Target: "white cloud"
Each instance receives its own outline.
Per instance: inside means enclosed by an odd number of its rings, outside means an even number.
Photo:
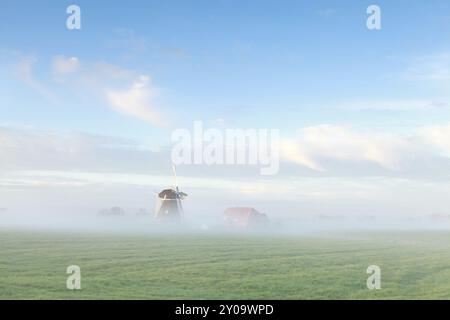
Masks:
[[[96,95],[106,102],[108,106],[119,113],[139,119],[156,126],[162,126],[166,123],[163,115],[159,112],[155,106],[154,100],[159,96],[159,91],[156,87],[152,85],[150,76],[145,74],[139,74],[131,70],[123,68],[119,66],[100,62],[85,67],[78,78],[77,87],[87,91],[91,94]]]
[[[450,155],[450,124],[445,126],[433,126],[421,128],[419,131],[419,135],[424,142],[429,145],[435,148],[444,154]]]
[[[302,165],[314,170],[323,171],[325,168],[321,161],[334,160],[345,162],[369,162],[390,170],[395,170],[400,168],[404,161],[415,155],[420,150],[420,146],[411,141],[408,137],[385,133],[369,132],[358,132],[346,127],[331,125],[319,125],[300,129],[297,140],[284,140],[282,148],[282,154],[285,160]]]
[[[52,65],[52,69],[55,76],[67,75],[68,74],[76,72],[79,69],[80,65],[79,59],[76,57],[72,57],[66,58],[63,56],[57,56],[53,58]]]
[[[306,167],[313,170],[320,171],[325,171],[322,167],[309,157],[312,156],[303,148],[306,147],[294,139],[288,139],[286,138],[281,140],[281,146],[280,144],[281,151],[281,155],[284,160],[298,164]]]
[[[120,112],[127,115],[133,116],[155,125],[162,125],[162,118],[154,109],[152,103],[152,99],[156,97],[158,94],[157,90],[150,85],[150,78],[145,75],[141,75],[129,88],[116,90],[112,89],[106,89],[106,97],[110,105]]]
[[[51,71],[53,75],[53,82],[44,81],[45,77],[37,78],[34,73],[33,67],[37,60],[30,57],[22,58],[17,65],[16,72],[20,80],[33,89],[48,98],[54,98],[53,93],[48,89],[57,84],[66,88],[66,93],[72,93],[75,99],[80,96],[98,98],[114,110],[122,114],[142,120],[153,125],[161,126],[165,124],[165,119],[155,106],[155,99],[159,94],[159,90],[151,83],[149,75],[136,73],[132,70],[126,69],[119,66],[102,62],[90,63],[83,63],[76,57],[55,56],[52,60]],[[71,98],[65,95],[65,99]]]
[[[282,160],[280,177],[299,176],[311,176],[312,172],[302,170],[302,167],[318,172],[320,176],[386,176],[411,178],[424,177],[435,179],[443,178],[442,173],[450,168],[450,125],[425,127],[409,135],[396,134],[383,132],[356,130],[345,126],[329,125],[319,125],[300,129],[297,138],[282,138],[280,149]],[[79,133],[43,131],[30,128],[0,126],[0,172],[6,172],[15,170],[27,171],[63,170],[81,172],[110,172],[155,174],[170,170],[170,149],[163,146],[157,151],[153,151],[133,141],[117,138]],[[250,179],[257,173],[247,167],[199,166],[184,166],[181,171],[187,175],[209,178],[225,177],[232,180],[241,178]],[[254,191],[252,185],[246,191]]]
[[[65,170],[103,172],[107,171],[120,172],[148,172],[160,167],[165,159],[162,153],[152,151],[130,140],[113,137],[69,132],[58,132],[38,130],[31,128],[5,127],[0,126],[0,172],[16,170]]]

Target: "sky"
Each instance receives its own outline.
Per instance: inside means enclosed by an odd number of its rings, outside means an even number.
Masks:
[[[44,213],[90,214],[106,207],[153,208],[155,192],[173,184],[170,153],[172,131],[181,128],[192,130],[194,121],[200,121],[209,128],[279,129],[281,137],[279,173],[262,177],[257,167],[249,165],[181,165],[177,167],[180,186],[190,195],[185,205],[187,213],[194,218],[217,219],[227,206],[252,206],[278,220],[314,217],[337,220],[352,217],[376,219],[417,219],[450,216],[450,3],[446,1],[218,1],[16,1],[3,0],[0,7],[0,209],[18,216],[25,211],[37,220]],[[81,30],[68,30],[66,8],[74,3],[81,8]],[[381,10],[381,30],[369,30],[366,25],[368,5],[377,4]]]

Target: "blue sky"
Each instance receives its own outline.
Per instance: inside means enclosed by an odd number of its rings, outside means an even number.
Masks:
[[[392,115],[336,111],[334,106],[356,101],[373,101],[433,98],[447,95],[433,87],[419,85],[412,81],[402,81],[401,74],[418,58],[447,51],[449,46],[450,4],[446,1],[417,1],[412,4],[407,1],[381,1],[383,30],[370,32],[365,25],[367,1],[355,1],[347,4],[337,1],[261,1],[194,1],[133,1],[124,5],[119,2],[99,1],[78,1],[82,11],[82,31],[68,31],[65,27],[65,8],[72,2],[62,1],[8,1],[2,5],[1,31],[3,50],[17,50],[26,55],[35,55],[39,60],[35,71],[45,73],[45,66],[55,56],[77,57],[84,61],[102,61],[150,75],[155,86],[163,90],[158,102],[163,107],[172,110],[183,118],[207,120],[221,117],[235,121],[241,126],[262,127],[284,126],[294,129],[299,125],[310,125],[319,122],[353,122],[357,124],[377,125],[385,120],[391,120]],[[42,108],[49,108],[46,101],[36,97],[24,96],[20,84],[12,83],[6,74],[2,80],[8,97],[16,103],[23,101],[27,116],[45,126],[63,126],[75,129],[95,130],[108,110],[95,110],[98,121],[86,122],[83,114],[70,114],[70,121],[65,120],[65,114],[56,114],[54,119],[42,118]],[[14,110],[2,108],[2,118],[22,123],[24,114],[17,106]],[[34,114],[27,106],[30,100],[39,105],[40,113]],[[105,126],[105,132],[112,135],[116,130]],[[265,114],[255,118],[255,113]]]
[[[227,128],[280,128],[285,139],[295,139],[300,133],[299,152],[286,158],[285,176],[318,175],[322,178],[340,177],[351,180],[356,167],[360,176],[388,179],[437,179],[438,173],[428,171],[430,167],[448,169],[450,111],[450,1],[129,1],[2,1],[0,12],[0,124],[8,134],[26,131],[29,136],[50,135],[53,142],[59,136],[78,134],[124,139],[152,149],[169,146],[171,130],[181,127],[191,128],[194,119],[213,125],[219,118]],[[145,99],[149,113],[132,116],[113,96],[138,85],[140,92],[151,95]],[[80,5],[82,17],[82,30],[66,30],[66,7],[71,4]],[[366,9],[371,3],[381,7],[382,30],[371,31],[366,28]],[[324,168],[326,173],[318,173],[304,161],[305,157]],[[201,172],[204,179],[215,179],[223,174]],[[18,165],[12,167],[30,171],[43,169]],[[332,142],[331,136],[343,135],[345,141]],[[156,113],[164,120],[149,120]],[[115,162],[127,161],[118,156]],[[255,184],[262,178],[254,176]],[[81,170],[76,165],[69,170]]]

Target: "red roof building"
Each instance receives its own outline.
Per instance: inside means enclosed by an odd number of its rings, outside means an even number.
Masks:
[[[253,208],[249,207],[230,207],[225,210],[224,215],[224,220],[225,226],[232,228],[241,229],[257,227],[264,226],[268,224],[269,220],[266,215],[259,212]]]

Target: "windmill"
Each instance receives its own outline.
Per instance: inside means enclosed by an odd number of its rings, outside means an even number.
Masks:
[[[187,197],[186,193],[180,191],[179,189],[175,166],[172,167],[175,180],[175,189],[165,189],[158,193],[157,207],[155,211],[155,218],[160,221],[172,221],[176,222],[181,220],[184,214],[182,205],[182,201]]]

